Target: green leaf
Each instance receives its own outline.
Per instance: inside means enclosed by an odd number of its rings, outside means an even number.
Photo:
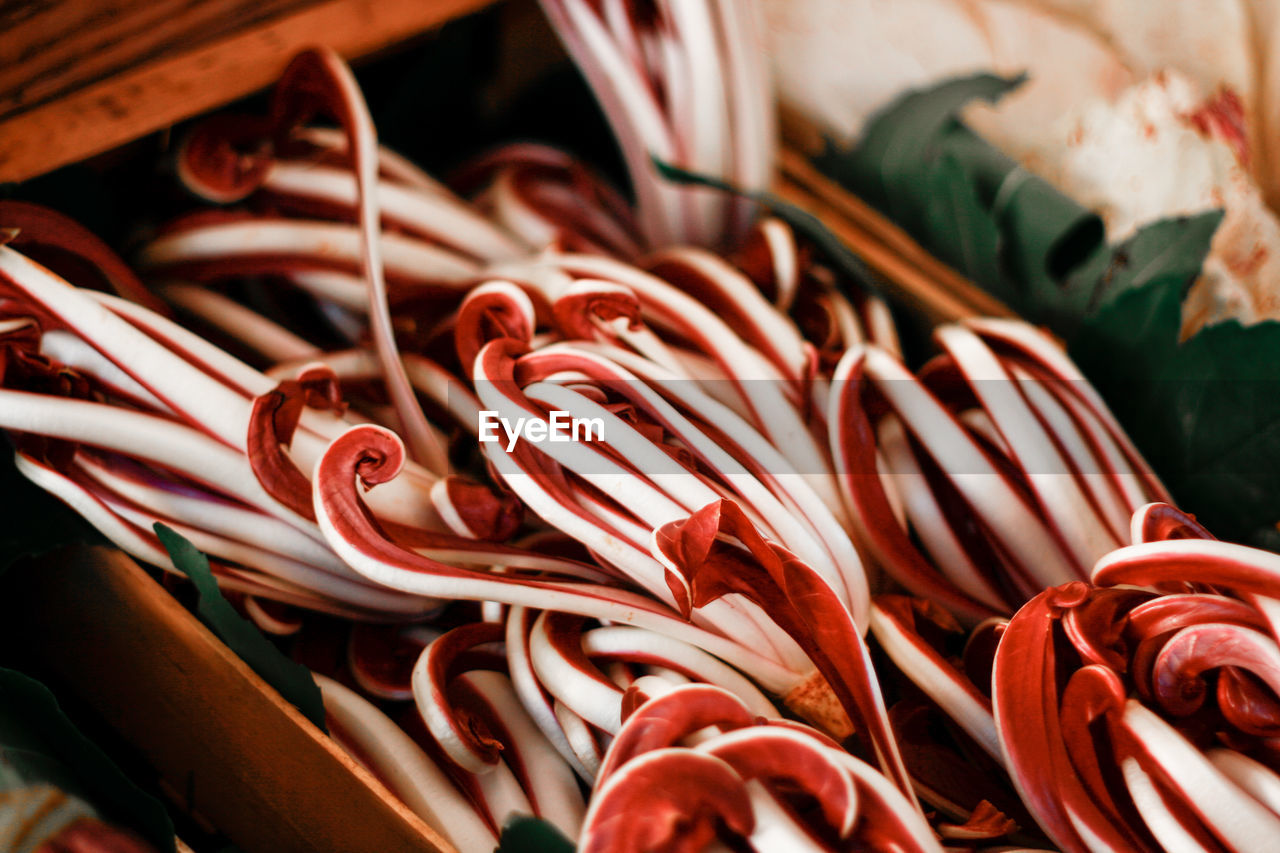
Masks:
[[[1219,537],[1240,541],[1257,540],[1259,532],[1280,522],[1280,323],[1269,321],[1245,327],[1233,321],[1208,327],[1186,341],[1156,375],[1150,405],[1161,407],[1169,439],[1153,448],[1162,474],[1175,495]]]
[[[1223,217],[1223,210],[1213,210],[1195,215],[1165,219],[1143,227],[1132,237],[1121,245],[1103,278],[1104,290],[1095,300],[1101,308],[1114,299],[1117,294],[1167,283],[1177,288],[1179,299],[1184,296],[1199,273],[1209,252],[1212,239]]]
[[[828,141],[826,151],[814,159],[815,165],[833,179],[860,194],[909,229],[918,223],[923,206],[919,195],[926,185],[921,179],[924,170],[940,153],[940,140],[957,125],[956,116],[966,105],[976,99],[994,101],[1021,85],[1026,76],[1006,77],[984,73],[949,80],[935,86],[908,92],[871,117],[860,142],[853,152],[840,149]],[[903,193],[903,187],[917,191]]]
[[[1186,509],[1195,512],[1194,505],[1181,500],[1185,495],[1175,486],[1176,474],[1170,463],[1177,464],[1176,421],[1154,378],[1175,353],[1178,345],[1177,336],[1181,315],[1180,287],[1165,285],[1122,292],[1099,313],[1085,322],[1068,344],[1069,354],[1107,402],[1113,413],[1148,461]]]
[[[1274,548],[1280,541],[1274,526],[1280,519],[1280,324],[1271,321],[1247,326],[1234,321],[1206,327],[1180,345],[1181,300],[1200,270],[1222,213],[1214,212],[1153,223],[1114,251],[1102,274],[1093,263],[1088,272],[1097,278],[1090,298],[1101,304],[1080,326],[1069,347],[1073,358],[1095,384],[1180,505],[1191,511],[1219,537]]]
[[[545,820],[525,815],[515,815],[507,820],[503,827],[498,848],[494,853],[573,853],[575,845],[555,827]]]
[[[0,668],[0,756],[27,782],[47,782],[90,803],[109,821],[133,829],[161,851],[175,850],[173,825],[161,803],[133,783],[103,751],[82,734],[64,713],[52,693],[40,682],[13,670]]]
[[[1068,351],[1077,365],[1104,393],[1116,380],[1128,383],[1149,381],[1176,352],[1181,313],[1181,287],[1169,284],[1129,290],[1119,294],[1094,316],[1086,319],[1069,342]],[[1122,402],[1134,400],[1131,394],[1118,395]]]
[[[1005,282],[998,262],[1000,234],[994,220],[982,204],[968,174],[957,158],[947,155],[938,159],[928,175],[930,197],[934,200],[926,212],[926,226],[935,236],[935,249],[939,257],[975,281],[984,281],[992,284]],[[1006,299],[1014,294],[1002,285],[990,288],[995,296]]]
[[[1280,519],[1280,324],[1267,322],[1245,327],[1233,321],[1204,329],[1185,343],[1167,345],[1165,352],[1128,365],[1122,352],[1111,349],[1112,376],[1099,373],[1095,383],[1142,452],[1164,481],[1179,505],[1196,515],[1216,535],[1227,540],[1247,542],[1274,549],[1280,542],[1274,527]],[[1143,305],[1141,290],[1121,296],[1109,317],[1122,323],[1121,311]],[[1105,341],[1090,357],[1096,362],[1085,368],[1092,371],[1106,371]],[[1164,298],[1177,306],[1168,289]]]
[[[1155,290],[1167,287],[1173,290],[1179,303],[1199,274],[1222,216],[1222,211],[1214,210],[1190,216],[1167,218],[1144,226],[1118,246],[1100,251],[1069,277],[1060,289],[1056,301],[1048,294],[1041,302],[1044,310],[1032,319],[1050,323],[1060,335],[1070,336],[1084,318],[1102,315],[1126,293],[1146,290],[1153,306],[1166,298]],[[1181,317],[1173,317],[1165,327],[1152,330],[1144,342],[1154,346],[1178,336]]]
[[[831,178],[882,210],[927,248],[1020,312],[1032,317],[1059,303],[1059,281],[1093,254],[1105,238],[1101,220],[966,127],[957,116],[972,99],[997,100],[1024,80],[979,73],[908,93],[871,118],[860,141],[851,149],[841,149],[828,140],[826,150],[814,159],[815,165]]]
[[[1176,452],[1170,449],[1189,425],[1179,423],[1157,379],[1177,360],[1187,357],[1179,347],[1182,297],[1202,267],[1221,216],[1219,210],[1203,214],[1159,221],[1140,229],[1133,237],[1085,265],[1066,289],[1059,311],[1034,318],[1051,324],[1061,334],[1070,335],[1068,351],[1079,367],[1099,389],[1123,425],[1158,472],[1167,477],[1178,465]]]
[[[324,708],[320,691],[310,671],[304,666],[291,660],[262,635],[254,625],[240,616],[222,594],[211,571],[207,558],[186,539],[162,523],[156,522],[154,530],[176,567],[190,578],[198,593],[197,613],[210,629],[260,676],[321,729],[326,731]]]
[[[1001,234],[1000,271],[1020,286],[1019,300],[1033,300],[1037,292],[1056,285],[1069,271],[1077,267],[1104,243],[1104,227],[1099,217],[1059,191],[966,127],[957,123],[938,144],[942,155],[954,158],[963,165],[978,196]],[[976,282],[984,283],[995,279],[975,277]]]

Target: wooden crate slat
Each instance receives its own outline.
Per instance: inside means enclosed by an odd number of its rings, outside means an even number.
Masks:
[[[23,4],[27,12],[0,22],[0,119],[40,105],[76,89],[166,55],[175,55],[315,2],[319,0],[52,0]]]
[[[446,853],[453,848],[263,681],[125,554],[113,548],[74,546],[17,564],[0,579],[0,636],[26,669],[71,692],[139,751],[189,809],[211,822],[247,853],[391,853]]]
[[[448,20],[489,5],[493,0],[327,0],[264,22],[175,55],[162,57],[67,93],[54,100],[0,120],[0,182],[21,181],[102,152],[267,87],[276,80],[294,54],[310,46],[327,45],[349,58],[367,54],[425,31]]]

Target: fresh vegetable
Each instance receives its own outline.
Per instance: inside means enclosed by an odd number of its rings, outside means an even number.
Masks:
[[[1190,843],[1232,850],[1258,849],[1280,828],[1273,797],[1280,779],[1269,741],[1277,725],[1276,556],[1267,552],[1216,541],[1196,521],[1164,504],[1152,504],[1133,516],[1134,543],[1099,560],[1089,583],[1076,582],[1046,590],[1019,611],[1004,630],[993,673],[995,718],[1012,777],[1040,824],[1063,850],[1087,850],[1100,843],[1131,850],[1175,849]]]
[[[456,194],[382,147],[348,69],[324,50],[299,56],[272,95],[268,117],[208,118],[177,153],[182,184],[210,206],[154,230],[137,254],[151,308],[88,287],[143,288],[117,259],[44,214],[27,218],[28,248],[48,229],[84,263],[51,271],[14,248],[0,248],[0,425],[12,436],[22,470],[144,561],[192,567],[205,596],[210,573],[256,623],[284,639],[316,677],[332,737],[461,851],[506,849],[538,826],[589,850],[800,849],[969,850],[1148,836],[1109,820],[1119,774],[1101,770],[1102,790],[1077,781],[1134,741],[1090,761],[1079,745],[1101,732],[1061,734],[1056,693],[1097,660],[1047,657],[1070,644],[1095,650],[1094,621],[1062,615],[1079,601],[1162,596],[1120,588],[1110,572],[1158,585],[1170,570],[1154,558],[1135,570],[1132,537],[1163,538],[1200,529],[1159,502],[1170,497],[1098,394],[1053,340],[1024,322],[977,319],[936,329],[940,354],[916,372],[903,364],[892,319],[860,264],[816,223],[767,197],[770,124],[742,4],[545,4],[612,117],[633,177],[636,208],[569,156],[527,143],[488,153],[460,171]],[[1220,676],[1238,730],[1269,714],[1265,642],[1267,604],[1219,561],[1191,592],[1214,635],[1253,644],[1220,666],[1253,666],[1264,680]],[[1176,293],[1191,252],[1108,273],[1102,307],[1063,299],[1085,337],[1151,292]],[[972,155],[976,141],[953,121],[958,97],[943,96],[915,130],[880,139],[885,157],[927,159],[912,134],[941,133]],[[1170,802],[1195,756],[1151,749],[1135,797]],[[1239,828],[1199,815],[1227,845],[1278,820],[1259,804]],[[706,183],[739,186],[778,214],[753,220],[754,204],[688,179],[706,172]],[[1233,590],[1255,616],[1220,627],[1214,609]],[[1096,676],[1061,705],[1091,714]],[[1173,824],[1154,806],[1142,815],[1154,838]],[[983,180],[1006,181],[1010,163],[987,157]],[[1052,251],[1025,244],[1038,269]],[[1144,658],[1117,677],[1164,665]],[[1063,204],[1063,223],[1092,221]],[[1233,746],[1255,762],[1264,746]],[[1201,831],[1180,811],[1180,831]],[[1200,661],[1189,640],[1176,653]]]

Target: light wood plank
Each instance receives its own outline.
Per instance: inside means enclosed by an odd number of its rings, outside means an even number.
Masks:
[[[214,825],[247,853],[296,851],[310,853],[451,853],[452,847],[396,799],[377,780],[275,692],[126,555],[112,548],[75,546],[17,564],[0,579],[0,636],[24,667],[90,706],[156,769],[170,790],[182,793],[183,805]]]
[[[321,0],[18,0],[0,0],[0,120],[40,105],[69,92],[159,58],[176,55]]]
[[[314,45],[328,45],[349,58],[371,53],[430,29],[446,21],[488,5],[493,0],[328,0],[181,53],[154,60],[0,121],[0,182],[21,181],[70,163],[82,160],[269,86],[298,51]]]

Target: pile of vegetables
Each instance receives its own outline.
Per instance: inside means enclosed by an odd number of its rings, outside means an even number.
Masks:
[[[634,205],[583,164],[557,150],[524,143],[481,155],[446,186],[382,146],[352,72],[331,52],[309,50],[291,63],[261,116],[211,116],[192,131],[177,153],[177,177],[205,206],[157,228],[128,265],[76,224],[40,207],[0,202],[0,224],[18,231],[0,251],[0,418],[22,471],[135,557],[196,581],[205,618],[241,632],[210,581],[315,675],[288,695],[461,852],[493,850],[513,816],[536,816],[584,851],[757,850],[1261,849],[1279,829],[1280,564],[1266,551],[1218,542],[1174,501],[1099,394],[1051,336],[1026,322],[976,318],[934,329],[937,355],[914,371],[904,359],[889,307],[828,245],[747,200],[771,179],[773,110],[751,5],[720,0],[645,7],[546,0],[547,12],[606,108],[631,177]],[[236,296],[267,288],[290,310],[261,313]],[[671,181],[664,162],[744,194]],[[947,105],[934,129],[956,131]],[[586,433],[557,433],[562,416]]]

